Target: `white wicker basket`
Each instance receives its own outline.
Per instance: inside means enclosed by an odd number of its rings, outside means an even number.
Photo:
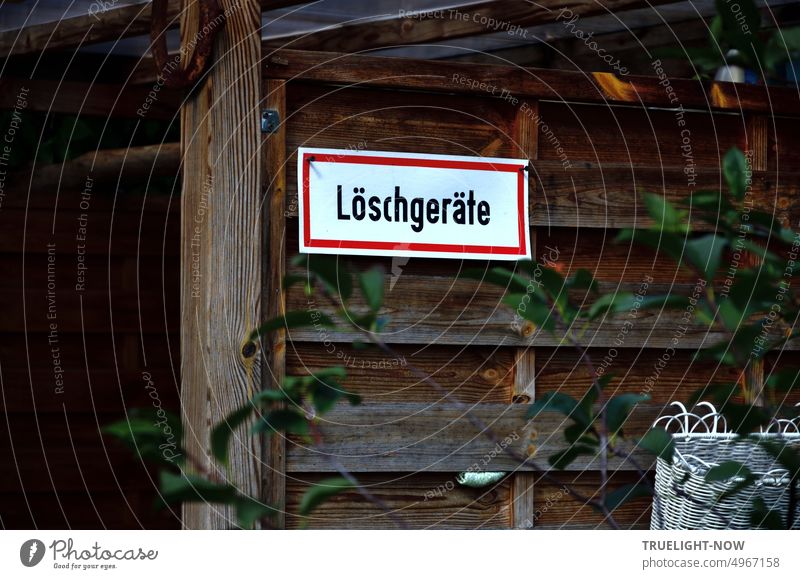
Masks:
[[[679,402],[672,402],[680,411],[673,415],[660,417],[653,425],[665,427],[672,434],[676,449],[671,464],[661,458],[657,459],[654,503],[650,529],[749,529],[753,498],[761,497],[769,508],[780,512],[785,520],[789,505],[789,475],[755,440],[742,438],[728,430],[725,418],[709,402],[701,402],[691,412]],[[726,461],[736,461],[745,465],[756,477],[756,482],[743,490],[720,499],[721,494],[735,486],[739,479],[708,483],[704,478],[709,469]],[[756,436],[766,439],[779,440],[800,450],[800,418],[790,420],[777,420]],[[800,529],[800,506],[796,506],[792,529]],[[796,485],[798,500],[800,496],[800,482]]]

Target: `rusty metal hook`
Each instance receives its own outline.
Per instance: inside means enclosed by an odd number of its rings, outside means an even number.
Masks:
[[[181,89],[193,85],[205,71],[213,50],[213,41],[216,34],[225,24],[225,12],[221,9],[217,0],[198,0],[200,21],[198,27],[198,31],[193,40],[180,50],[190,47],[192,51],[185,67],[181,66],[182,52],[168,61],[168,54],[166,40],[166,24],[168,0],[152,0],[151,35],[151,51],[160,78],[163,78],[164,85],[170,88]]]

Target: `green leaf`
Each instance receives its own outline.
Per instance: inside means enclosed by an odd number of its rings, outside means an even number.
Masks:
[[[572,423],[564,429],[564,436],[566,441],[571,445],[577,443],[588,446],[596,446],[598,443],[596,436],[592,433],[590,429],[578,423]]]
[[[671,435],[661,427],[653,427],[636,443],[639,447],[652,454],[671,463],[674,450],[674,441]]]
[[[352,294],[352,275],[344,265],[339,262],[338,256],[318,254],[302,254],[295,257],[292,263],[296,265],[304,266],[323,286],[331,295],[339,295],[342,301],[349,299]]]
[[[692,210],[701,210],[707,212],[712,215],[715,223],[719,220],[719,215],[734,209],[726,197],[720,191],[704,190],[698,190],[682,200],[682,204],[690,206]]]
[[[684,233],[689,229],[686,221],[687,211],[677,209],[674,205],[663,196],[649,193],[645,193],[643,197],[648,213],[653,220],[658,231],[678,233]]]
[[[726,328],[733,331],[737,330],[743,321],[745,312],[743,312],[737,309],[732,299],[727,299],[720,302],[718,309],[719,316]]]
[[[778,66],[790,60],[792,56],[791,53],[800,50],[800,27],[776,29],[767,41],[764,52],[764,65],[766,69],[775,72]]]
[[[740,149],[733,147],[725,155],[723,161],[723,174],[730,192],[734,198],[740,201],[744,198],[746,191],[749,170],[746,158]]]
[[[316,310],[307,310],[305,311],[289,311],[283,316],[279,316],[266,321],[250,334],[250,340],[254,341],[271,332],[281,329],[289,329],[299,327],[320,325],[319,326],[333,327],[334,324],[331,318],[325,314]]]
[[[321,415],[332,409],[343,395],[343,388],[334,380],[329,378],[324,381],[318,380],[311,392],[311,398],[315,408]]]
[[[761,446],[770,454],[775,458],[778,463],[787,470],[792,480],[797,481],[800,477],[800,455],[797,450],[788,444],[788,440],[775,441],[763,439],[759,441]]]
[[[366,302],[371,311],[378,312],[383,305],[384,295],[384,273],[379,267],[360,274],[359,279],[360,286]]]
[[[586,269],[581,268],[573,275],[567,283],[567,286],[571,289],[586,289],[593,292],[597,291],[597,283],[591,272]]]
[[[502,302],[515,310],[516,314],[542,328],[547,331],[551,332],[556,329],[555,319],[551,314],[551,308],[546,304],[536,299],[530,294],[509,294],[503,297]]]
[[[176,474],[163,470],[160,474],[160,488],[161,500],[168,505],[182,502],[233,503],[237,497],[236,489],[231,485],[214,483],[197,475],[189,474]]]
[[[565,468],[571,464],[577,458],[582,455],[595,455],[597,451],[595,448],[589,446],[578,444],[574,444],[564,450],[552,455],[548,459],[548,461],[552,467],[560,470]]]
[[[712,281],[715,274],[719,268],[722,251],[727,246],[728,242],[726,238],[713,234],[709,234],[691,240],[686,242],[685,253],[687,258],[703,275],[706,281]]]
[[[766,409],[746,404],[739,404],[727,401],[721,406],[720,411],[725,417],[727,421],[729,430],[738,434],[748,434],[758,430],[760,427],[768,425],[772,418]]]
[[[521,269],[530,276],[531,280],[538,284],[550,295],[552,299],[558,306],[562,308],[566,305],[567,297],[567,289],[564,278],[554,269],[530,260],[522,260],[517,263]]]
[[[467,278],[489,283],[505,288],[508,292],[523,293],[528,291],[527,287],[528,283],[525,279],[514,272],[502,267],[494,267],[489,269],[481,268],[467,268],[459,273],[459,278]]]
[[[619,432],[628,418],[631,412],[636,405],[650,399],[649,394],[628,393],[624,393],[611,398],[608,402],[606,408],[606,419],[609,432],[615,434]]]
[[[606,313],[623,313],[630,312],[635,308],[639,310],[670,308],[684,308],[689,304],[687,296],[668,294],[664,295],[638,296],[630,292],[617,292],[610,294],[604,294],[592,303],[587,313],[588,319],[592,320]]]
[[[613,511],[620,506],[628,501],[643,497],[648,497],[652,496],[652,492],[647,485],[639,483],[630,483],[622,486],[608,493],[606,496],[605,504],[609,511]]]
[[[771,388],[785,392],[788,392],[800,385],[800,370],[795,368],[772,371],[766,381],[766,385]]]
[[[257,422],[253,428],[253,433],[258,433],[262,432],[270,434],[276,431],[284,431],[290,434],[307,435],[309,432],[309,425],[305,416],[294,410],[290,409],[279,409],[270,412],[261,420]]]
[[[689,399],[690,406],[702,400],[710,399],[720,405],[724,404],[729,400],[738,395],[741,387],[737,382],[726,382],[720,383],[710,384],[696,390],[692,394]]]
[[[270,389],[259,392],[253,396],[253,403],[264,401],[271,402],[281,402],[290,400],[290,394],[285,390]]]
[[[648,230],[642,230],[622,229],[616,237],[617,242],[631,241],[635,243],[640,243],[650,247],[670,257],[680,264],[683,258],[685,239],[685,234],[681,233],[674,233],[666,231]]]
[[[309,281],[307,276],[303,275],[292,274],[288,274],[284,276],[283,283],[283,289],[287,290],[297,284],[307,285]]]
[[[266,517],[274,516],[279,512],[276,508],[251,497],[240,496],[234,501],[237,517],[239,527],[243,529],[252,529],[256,522]]]
[[[228,465],[228,450],[230,438],[234,431],[246,421],[247,421],[255,409],[249,401],[246,405],[232,412],[224,419],[213,428],[211,435],[211,453],[220,463]]]
[[[119,421],[101,428],[104,433],[116,438],[126,446],[144,459],[171,465],[179,465],[184,461],[185,453],[182,447],[182,425],[179,417],[162,409],[145,409],[133,408],[128,413],[128,419]]]
[[[735,461],[725,461],[716,466],[711,468],[706,472],[705,479],[708,482],[723,481],[736,477],[752,477],[753,475],[751,471],[742,463]]]
[[[332,477],[320,481],[308,489],[301,499],[298,511],[301,516],[308,516],[313,510],[332,497],[341,492],[351,489],[356,487],[349,480],[343,477]]]
[[[589,426],[591,422],[590,416],[574,397],[558,392],[547,392],[541,397],[529,406],[526,416],[527,420],[534,418],[543,412],[557,412],[562,414],[585,427]]]
[[[587,415],[591,416],[593,412],[593,407],[598,398],[598,392],[596,387],[592,384],[587,388],[586,392],[580,401],[579,406],[585,411]]]

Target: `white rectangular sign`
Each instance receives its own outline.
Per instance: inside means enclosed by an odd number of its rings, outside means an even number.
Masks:
[[[515,260],[530,257],[528,218],[528,160],[308,148],[298,148],[298,179],[300,230],[300,252],[305,253],[436,257],[441,258]]]

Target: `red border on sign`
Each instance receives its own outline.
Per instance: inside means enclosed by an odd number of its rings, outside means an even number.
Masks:
[[[402,249],[433,252],[478,253],[504,255],[527,255],[527,247],[525,241],[525,224],[524,181],[525,177],[520,165],[505,163],[494,163],[487,161],[471,161],[426,159],[399,157],[330,154],[307,152],[303,153],[303,187],[304,213],[303,217],[304,229],[304,241],[306,247],[379,250],[391,250]],[[404,166],[452,169],[493,171],[518,173],[518,220],[519,246],[494,246],[418,243],[312,239],[310,228],[310,189],[308,173],[311,156],[317,162]]]

